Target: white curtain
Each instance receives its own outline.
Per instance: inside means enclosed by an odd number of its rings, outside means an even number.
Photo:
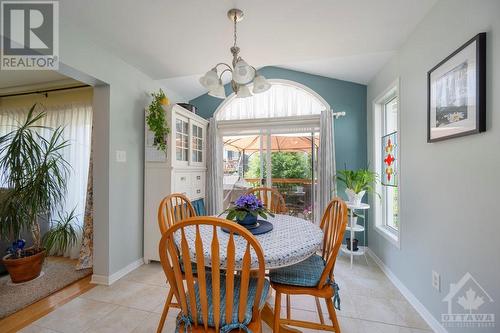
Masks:
[[[64,127],[64,139],[69,140],[69,146],[65,148],[62,154],[71,167],[70,174],[67,184],[67,194],[66,199],[63,205],[63,211],[69,213],[74,207],[78,220],[78,224],[83,228],[83,219],[87,186],[91,141],[92,119],[92,107],[91,100],[87,102],[69,103],[58,105],[50,105],[45,108],[47,116],[41,120],[40,125],[52,128],[60,126]],[[0,106],[0,136],[4,135],[13,129],[20,123],[24,121],[29,111],[29,107],[19,107],[13,108]],[[80,244],[77,244],[64,255],[77,259],[79,252]],[[51,135],[51,130],[41,130],[40,134],[47,138]],[[39,111],[44,108],[38,108]]]
[[[222,185],[223,173],[222,167],[223,155],[223,145],[222,140],[218,133],[216,120],[212,117],[209,122],[207,144],[207,164],[206,197],[207,215],[215,215],[221,213],[223,200],[223,189]]]
[[[316,214],[315,221],[318,225],[320,223],[322,214],[330,201],[336,194],[336,184],[334,177],[336,173],[334,141],[334,127],[333,114],[331,110],[322,110],[320,118],[320,143],[318,151],[318,182],[316,200],[318,214]]]
[[[285,117],[315,115],[320,114],[321,110],[325,110],[325,105],[316,97],[307,91],[299,87],[285,84],[274,83],[268,91],[245,98],[232,98],[216,116],[217,120],[240,120],[245,119],[268,118]]]

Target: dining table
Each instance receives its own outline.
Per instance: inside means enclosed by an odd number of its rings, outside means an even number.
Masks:
[[[288,215],[276,214],[273,216],[268,216],[267,221],[273,224],[273,229],[269,232],[255,236],[263,250],[265,265],[266,270],[278,269],[296,264],[308,258],[319,250],[323,240],[323,232],[317,225],[310,221],[297,217]],[[224,269],[226,265],[227,255],[226,251],[229,234],[219,229],[217,233],[220,246],[220,268]],[[240,270],[242,266],[243,256],[246,249],[246,242],[238,242],[236,235],[235,242],[235,269]],[[186,239],[188,243],[192,258],[196,258],[195,247],[196,232],[195,228],[189,227],[185,229]],[[274,317],[274,311],[272,306],[267,301],[262,311],[262,320],[273,329]],[[213,236],[213,226],[203,225],[199,228],[203,244],[210,244]],[[281,324],[280,333],[302,332],[301,331]],[[210,266],[211,262],[210,248],[206,247],[204,253],[206,266]],[[258,262],[254,252],[251,255],[251,268],[258,268]],[[175,235],[176,244],[180,246],[180,235]]]

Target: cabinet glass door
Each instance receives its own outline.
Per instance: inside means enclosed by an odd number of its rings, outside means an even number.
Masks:
[[[188,161],[189,147],[189,136],[188,129],[189,131],[188,122],[178,118],[176,118],[176,161]]]
[[[203,162],[203,128],[194,124],[192,126],[191,150],[192,154],[191,160],[192,158],[192,162],[200,163]]]

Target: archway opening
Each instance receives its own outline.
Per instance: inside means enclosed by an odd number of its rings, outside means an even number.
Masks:
[[[285,200],[288,214],[315,221],[315,201],[317,177],[317,162],[319,143],[320,115],[323,110],[330,110],[329,105],[316,93],[310,89],[295,82],[279,80],[270,80],[273,85],[267,92],[241,99],[231,95],[217,110],[213,117],[217,120],[220,135],[224,144],[222,162],[224,175],[223,179],[224,197],[223,207],[226,208],[240,196],[253,187],[262,186],[271,187],[279,191]]]

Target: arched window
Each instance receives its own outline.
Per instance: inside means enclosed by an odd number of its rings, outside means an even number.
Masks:
[[[328,104],[317,94],[308,88],[294,82],[279,80],[269,80],[273,85],[268,91],[245,98],[236,98],[234,94],[221,104],[215,114],[215,119],[218,121],[272,118],[319,115],[322,110],[326,110],[330,108]]]

